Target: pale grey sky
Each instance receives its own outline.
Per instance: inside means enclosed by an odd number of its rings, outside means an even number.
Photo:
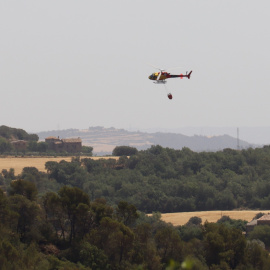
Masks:
[[[35,131],[72,128],[84,129],[93,126],[146,129],[158,127],[164,129],[173,128],[211,126],[221,127],[225,126],[240,127],[269,126],[270,106],[269,107],[270,89],[269,75],[270,69],[270,32],[269,1],[233,0],[217,0],[192,1],[172,0],[168,1],[116,0],[112,1],[70,0],[23,1],[19,0],[1,0],[0,5],[0,89],[1,93],[0,124]],[[147,78],[154,70],[148,63],[164,68],[179,66],[185,67],[170,73],[179,73],[194,70],[190,80],[168,79],[167,88],[173,93],[173,100],[168,99],[163,86],[154,84]]]

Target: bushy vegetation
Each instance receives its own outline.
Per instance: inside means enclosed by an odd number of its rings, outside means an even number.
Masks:
[[[112,153],[113,156],[129,156],[134,155],[138,153],[138,151],[135,147],[125,146],[119,146],[115,147]]]
[[[225,224],[206,223],[202,225],[200,219],[193,217],[185,226],[175,227],[160,220],[160,214],[156,213],[149,217],[142,213],[138,212],[135,206],[123,201],[114,207],[109,206],[104,199],[98,199],[91,201],[87,193],[76,187],[63,186],[56,192],[48,192],[38,199],[36,186],[31,180],[16,180],[11,183],[10,189],[7,195],[0,190],[0,255],[1,269],[120,269],[161,269],[270,269],[270,258],[261,241],[255,240],[248,242],[239,229]],[[28,173],[35,174],[34,170],[28,169]]]

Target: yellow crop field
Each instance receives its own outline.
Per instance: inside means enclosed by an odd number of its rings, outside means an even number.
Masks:
[[[21,173],[24,167],[35,167],[40,171],[46,172],[45,167],[45,163],[48,161],[54,161],[59,162],[63,160],[70,162],[72,158],[71,156],[69,157],[6,157],[0,158],[0,172],[4,169],[10,170],[8,169],[13,168],[15,171],[15,175],[17,175]],[[118,159],[118,157],[92,157],[83,156],[79,157],[82,158],[101,159],[107,159],[111,158]]]
[[[191,212],[169,213],[165,213],[161,215],[161,219],[166,222],[172,223],[174,226],[183,225],[187,223],[188,222],[190,218],[195,216],[201,218],[203,224],[206,220],[209,222],[216,222],[223,216],[228,216],[233,219],[240,219],[248,221],[248,222],[252,220],[255,215],[260,212],[265,213],[270,213],[270,210],[266,210],[262,211],[258,210],[246,210],[248,211],[243,210],[239,211],[211,211]]]

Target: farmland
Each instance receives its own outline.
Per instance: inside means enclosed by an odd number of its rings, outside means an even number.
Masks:
[[[244,210],[242,211],[208,211],[192,212],[170,213],[165,213],[161,215],[161,219],[166,222],[171,223],[175,226],[182,225],[186,224],[189,220],[190,218],[195,216],[201,218],[203,225],[206,220],[209,222],[216,222],[223,216],[228,216],[232,219],[239,219],[248,221],[248,222],[252,220],[257,213],[261,212],[266,214],[270,212],[270,210],[263,210],[265,211],[257,210]]]
[[[8,169],[13,168],[15,171],[15,175],[17,175],[21,173],[24,167],[36,167],[39,171],[46,172],[45,165],[46,161],[52,161],[59,162],[63,160],[70,162],[72,158],[72,156],[64,157],[65,156],[61,157],[6,157],[0,158],[0,172],[4,169],[10,170]],[[115,159],[119,157],[90,157],[90,158],[95,160],[103,158],[104,159],[114,158]],[[89,158],[89,157],[85,157],[81,156],[81,158]]]

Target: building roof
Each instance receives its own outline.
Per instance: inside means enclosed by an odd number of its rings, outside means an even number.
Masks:
[[[28,143],[24,140],[14,140],[16,141],[11,141],[12,144],[23,143]]]
[[[46,140],[55,139],[59,139],[53,136],[51,136],[46,138],[44,139]]]
[[[65,143],[82,143],[82,140],[79,138],[71,138],[69,139],[63,139],[61,140]]]
[[[247,223],[246,226],[253,226],[257,225],[257,219],[256,219],[252,220],[252,221]]]
[[[264,215],[257,220],[270,220],[270,214],[266,214]]]

